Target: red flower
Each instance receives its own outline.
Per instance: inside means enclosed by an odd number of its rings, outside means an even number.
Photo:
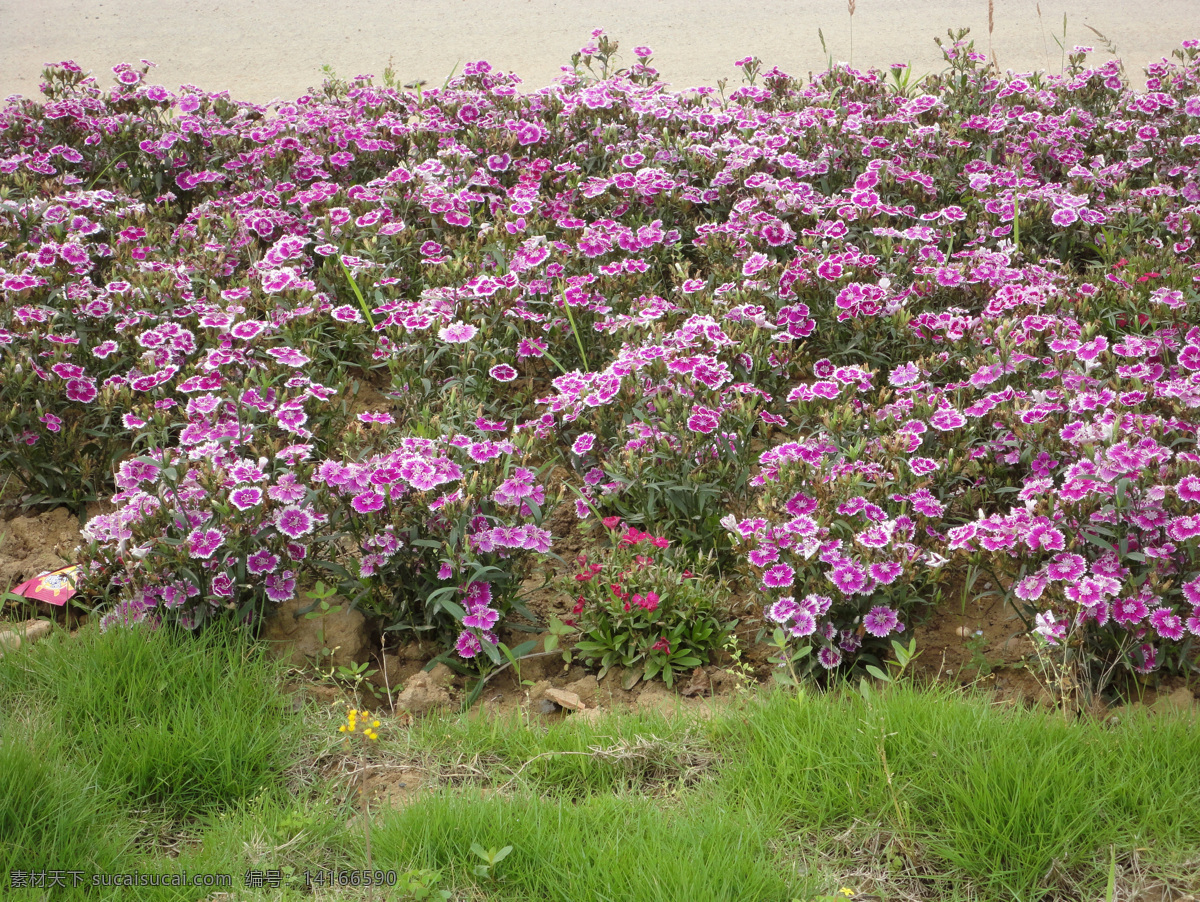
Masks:
[[[633,599],[634,603],[648,612],[654,612],[659,605],[660,597],[657,593],[651,591],[646,593],[644,597],[640,595],[635,595]]]
[[[620,516],[612,516],[603,518],[602,523],[607,529],[615,529],[620,525],[621,521]]]
[[[668,640],[664,636],[654,644],[651,648],[652,651],[662,651],[670,655],[670,648]]]

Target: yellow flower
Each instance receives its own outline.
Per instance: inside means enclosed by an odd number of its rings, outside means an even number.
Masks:
[[[856,894],[852,889],[844,887],[839,889],[839,894],[843,895],[847,897],[852,897]]]

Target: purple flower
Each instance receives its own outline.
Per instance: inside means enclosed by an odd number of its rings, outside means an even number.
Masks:
[[[910,362],[899,366],[892,370],[889,376],[889,383],[894,386],[901,387],[911,384],[919,379],[919,372],[915,363]]]
[[[274,571],[280,562],[279,558],[266,549],[261,549],[247,558],[247,570],[251,573],[257,575]]]
[[[83,378],[73,378],[67,380],[65,394],[68,399],[74,401],[85,404],[91,403],[97,396],[98,392],[92,380]]]
[[[1051,216],[1051,220],[1056,226],[1063,227],[1069,226],[1079,219],[1078,213],[1072,208],[1065,207],[1056,210]]]
[[[355,511],[361,514],[370,513],[382,509],[385,500],[383,495],[373,491],[367,491],[356,495],[351,502],[351,505]]]
[[[1080,555],[1063,552],[1055,555],[1046,568],[1046,575],[1051,580],[1066,581],[1071,582],[1080,579],[1086,571],[1086,562]]]
[[[573,444],[572,449],[573,453],[582,457],[593,449],[596,437],[593,433],[585,432],[578,436]]]
[[[869,576],[861,567],[849,562],[834,567],[829,576],[830,581],[845,595],[852,595],[864,592],[869,584]]]
[[[280,573],[268,575],[264,583],[266,596],[273,602],[280,603],[291,600],[295,594],[296,581],[293,571],[284,571]]]
[[[480,640],[477,635],[469,630],[463,630],[457,640],[455,646],[456,651],[461,658],[468,659],[473,658],[482,651],[482,646]]]
[[[478,330],[475,326],[458,321],[456,321],[439,330],[439,338],[444,341],[450,343],[465,343],[471,341],[476,335]]]
[[[190,556],[201,559],[208,559],[224,541],[224,534],[216,528],[194,530],[188,538]]]
[[[467,587],[464,598],[464,602],[468,608],[475,606],[486,606],[490,605],[492,598],[491,583],[475,581]]]
[[[863,617],[863,626],[866,632],[876,637],[881,638],[885,637],[895,630],[899,622],[897,611],[885,606],[875,606]]]
[[[452,577],[453,573],[453,570],[450,564],[443,562],[440,567],[438,573],[438,580],[446,580]]]
[[[386,412],[372,412],[368,411],[357,414],[359,421],[365,423],[374,423],[388,425],[395,423],[393,415]]]
[[[960,412],[952,408],[942,408],[929,417],[929,424],[939,431],[951,431],[955,429],[960,428],[966,424],[967,420]]]
[[[895,581],[903,572],[903,564],[893,561],[886,561],[873,564],[869,567],[869,571],[872,578],[881,585],[888,585]]]
[[[809,594],[803,599],[802,604],[804,608],[810,611],[817,617],[824,616],[831,608],[833,603],[831,597],[814,594]]]
[[[941,464],[933,459],[925,457],[915,457],[909,459],[909,466],[914,475],[921,476],[940,470]]]
[[[489,375],[494,379],[501,382],[510,382],[516,379],[518,375],[517,371],[511,365],[504,363],[493,366],[489,371]]]
[[[1038,613],[1035,619],[1036,624],[1035,630],[1049,645],[1056,645],[1065,637],[1068,624],[1065,620],[1060,620],[1050,611]]]
[[[817,657],[819,664],[827,670],[831,670],[842,664],[842,653],[837,648],[831,647],[824,647],[819,650]]]
[[[773,603],[768,609],[766,613],[767,618],[773,622],[782,625],[792,618],[800,609],[793,597],[785,596]]]
[[[480,604],[472,607],[467,615],[461,620],[464,626],[473,629],[482,630],[490,630],[500,618],[500,613],[484,604]]]
[[[1154,671],[1157,667],[1157,649],[1151,644],[1147,643],[1142,645],[1130,656],[1134,663],[1134,670],[1139,673],[1149,673]]]
[[[311,532],[315,525],[315,519],[309,510],[291,506],[280,511],[276,519],[276,525],[280,532],[292,539],[298,538]]]
[[[1200,502],[1200,476],[1190,475],[1182,478],[1177,485],[1176,490],[1180,499],[1191,502]]]
[[[778,560],[779,556],[778,549],[772,546],[768,546],[751,550],[747,556],[752,565],[763,568]]]
[[[266,324],[262,322],[254,320],[248,320],[235,323],[230,330],[230,335],[235,338],[242,341],[249,341],[255,338],[266,328]]]
[[[1162,638],[1177,641],[1183,638],[1184,632],[1183,620],[1169,608],[1160,607],[1152,611],[1149,617],[1149,622]]]
[[[281,364],[294,368],[300,368],[311,362],[310,358],[305,355],[296,349],[288,347],[267,349],[267,353],[274,358]]]
[[[1181,590],[1186,601],[1195,607],[1200,608],[1200,575],[1181,586]]]
[[[763,574],[763,586],[769,588],[779,588],[790,587],[793,583],[795,572],[792,567],[784,563],[779,563],[772,567]]]
[[[817,625],[816,620],[812,613],[806,610],[799,609],[795,612],[794,621],[789,628],[790,634],[796,638],[803,638],[811,635],[816,632]]]
[[[701,406],[697,405],[692,407],[692,414],[687,421],[687,427],[691,432],[709,434],[719,426],[720,412]]]
[[[1112,616],[1119,623],[1128,627],[1139,622],[1147,616],[1148,608],[1140,598],[1119,598],[1113,605]]]
[[[295,476],[289,472],[285,472],[277,479],[277,484],[268,488],[267,494],[272,500],[286,504],[291,504],[302,500],[306,494],[304,487],[298,483]]]
[[[742,274],[747,277],[753,276],[769,264],[769,259],[765,254],[759,253],[753,253],[743,262]]]
[[[1039,573],[1024,577],[1013,589],[1014,595],[1026,601],[1036,601],[1041,597],[1047,585],[1047,577]]]
[[[523,339],[518,343],[517,354],[518,358],[535,357],[542,357],[548,347],[547,343],[539,339]]]

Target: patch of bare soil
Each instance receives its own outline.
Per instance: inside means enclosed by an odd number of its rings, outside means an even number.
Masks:
[[[64,506],[41,514],[16,514],[0,520],[0,588],[8,589],[42,573],[60,568],[74,561],[76,552],[82,542],[79,521]]]

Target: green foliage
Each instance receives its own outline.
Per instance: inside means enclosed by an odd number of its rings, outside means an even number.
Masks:
[[[599,562],[591,563],[581,554],[578,571],[565,585],[566,591],[580,590],[575,609],[579,634],[572,653],[580,658],[600,664],[600,678],[616,665],[631,671],[626,678],[626,687],[661,676],[670,687],[678,673],[706,664],[714,651],[723,646],[735,622],[722,620],[721,598],[728,596],[714,579],[704,573],[693,573],[688,567],[710,563],[689,558],[667,540],[617,523],[615,518],[604,521],[609,530],[610,545]]]
[[[0,695],[7,704],[36,704],[49,720],[65,748],[96,769],[100,785],[119,791],[128,804],[157,804],[177,813],[194,813],[252,796],[278,779],[289,742],[283,701],[267,675],[273,670],[240,636],[214,629],[196,638],[144,625],[131,629],[116,628],[104,633],[90,627],[74,637],[53,636],[22,653],[0,657]]]

